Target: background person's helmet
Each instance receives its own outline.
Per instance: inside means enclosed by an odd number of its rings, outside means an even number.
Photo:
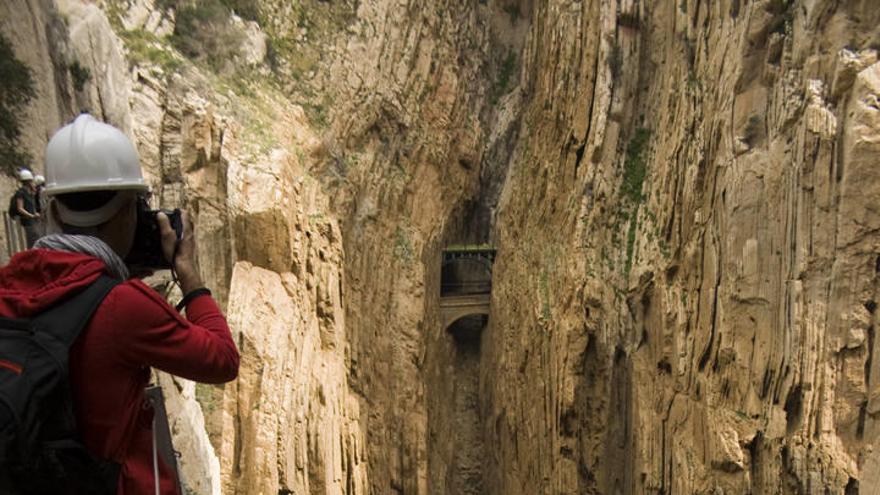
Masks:
[[[77,192],[119,190],[147,191],[148,187],[143,180],[137,152],[128,137],[115,127],[98,121],[88,114],[82,114],[71,123],[58,130],[48,143],[45,156],[46,185],[45,192],[48,196]]]
[[[22,182],[35,180],[33,175],[32,172],[26,169],[23,169],[19,171],[19,180]]]
[[[38,175],[34,176],[35,185],[41,185],[45,183],[45,177],[42,175]]]

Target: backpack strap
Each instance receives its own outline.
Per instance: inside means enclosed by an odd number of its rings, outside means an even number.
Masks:
[[[121,281],[106,275],[102,275],[87,288],[39,315],[32,320],[39,331],[50,335],[69,348],[73,344],[100,304],[107,295]]]

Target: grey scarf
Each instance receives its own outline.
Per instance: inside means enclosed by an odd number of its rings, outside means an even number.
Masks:
[[[36,241],[34,248],[38,248],[71,252],[86,254],[96,257],[105,263],[110,274],[121,280],[129,279],[129,271],[123,260],[104,242],[96,237],[85,235],[59,234],[49,234]]]

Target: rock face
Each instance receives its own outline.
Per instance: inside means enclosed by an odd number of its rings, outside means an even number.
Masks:
[[[196,493],[467,494],[871,493],[879,483],[880,363],[874,358],[880,245],[880,167],[880,12],[869,1],[793,0],[650,1],[552,0],[297,2],[262,0],[228,14],[228,27],[242,34],[241,73],[192,63],[172,46],[177,3],[146,0],[87,2],[20,1],[0,5],[0,27],[41,81],[39,95],[26,117],[26,145],[36,157],[54,127],[84,107],[131,133],[159,205],[186,205],[196,216],[203,273],[226,309],[243,357],[240,378],[224,387],[205,387],[165,377],[190,489]],[[446,244],[488,242],[498,249],[489,322],[467,317],[443,329],[440,318],[440,251]],[[93,75],[77,90],[68,68],[75,59]]]
[[[19,167],[26,165],[36,166],[36,170],[42,170],[42,159],[47,138],[68,114],[72,113],[75,103],[74,89],[68,71],[68,41],[65,27],[56,10],[51,7],[51,3],[33,0],[1,2],[0,7],[0,31],[11,43],[17,59],[23,62],[31,71],[35,94],[23,115],[16,115],[22,130],[20,143],[36,161],[32,164],[14,164]],[[17,180],[3,176],[0,180],[0,195],[8,199],[18,187]],[[0,247],[1,259],[5,261],[9,257],[6,232],[4,227]]]
[[[36,168],[41,169],[42,159],[47,138],[73,111],[78,102],[68,68],[71,61],[68,33],[62,18],[52,2],[37,0],[4,1],[0,6],[0,30],[12,44],[16,57],[30,68],[35,85],[36,94],[25,115],[19,116],[22,130],[22,145],[34,156]]]
[[[494,309],[484,339],[483,398],[487,443],[498,448],[489,468],[492,493],[535,493],[545,489],[571,493],[869,493],[877,472],[872,450],[877,438],[871,408],[876,372],[873,315],[877,290],[875,214],[870,198],[880,182],[865,157],[874,156],[876,79],[876,13],[865,5],[810,2],[617,3],[584,2],[575,10],[555,4],[534,10],[526,87],[533,96],[525,111],[534,131],[520,141],[505,187],[497,226],[499,257],[495,272]],[[578,40],[567,54],[552,39],[561,31]]]

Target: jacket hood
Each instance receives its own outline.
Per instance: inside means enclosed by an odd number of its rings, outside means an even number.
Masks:
[[[45,310],[69,296],[84,289],[106,271],[104,262],[96,258],[85,254],[43,249],[31,249],[14,255],[6,266],[0,268],[0,315],[7,317],[20,318],[30,317]]]

